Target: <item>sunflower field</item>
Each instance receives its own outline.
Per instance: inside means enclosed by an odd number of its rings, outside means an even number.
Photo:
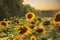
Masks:
[[[26,13],[24,17],[18,18],[20,17],[14,17],[16,16],[12,17],[11,17],[8,19],[3,19],[3,21],[0,21],[0,40],[60,40],[60,12],[58,12],[53,16],[55,17],[46,18],[48,17],[43,17],[43,18],[38,16],[34,13],[33,12],[30,12]]]

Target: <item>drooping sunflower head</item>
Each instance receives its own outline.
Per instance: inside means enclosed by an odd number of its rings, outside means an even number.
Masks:
[[[54,23],[56,24],[60,24],[60,12],[59,12],[55,14],[54,19]]]
[[[3,26],[7,27],[8,26],[8,22],[6,21],[1,21],[0,23],[0,27],[4,27]]]
[[[25,26],[21,26],[19,30],[20,30],[19,35],[24,36],[29,34],[30,33],[30,29],[29,28]]]
[[[28,12],[26,15],[26,20],[28,21],[32,21],[34,19],[35,15],[33,12]]]
[[[32,35],[30,38],[30,40],[36,40],[36,37]]]
[[[35,30],[38,35],[40,33],[45,34],[45,32],[46,32],[44,28],[36,28]]]

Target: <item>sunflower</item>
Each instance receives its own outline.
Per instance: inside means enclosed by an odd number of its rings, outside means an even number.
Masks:
[[[35,30],[38,35],[40,33],[45,34],[46,31],[45,30],[42,26],[41,28],[36,28]]]
[[[5,40],[2,38],[0,38],[0,40]]]
[[[20,32],[19,31],[18,35],[23,36],[28,35],[30,33],[30,29],[24,25],[19,28]]]
[[[37,18],[33,20],[36,22],[42,22],[42,18]]]
[[[23,40],[20,38],[13,38],[13,40]]]
[[[28,12],[26,15],[26,20],[28,21],[32,21],[34,19],[35,15],[33,12]]]
[[[36,37],[32,35],[30,38],[30,40],[36,40]]]
[[[15,20],[14,22],[15,24],[19,24],[19,20]]]
[[[7,27],[8,26],[8,22],[6,21],[1,21],[0,23],[0,27],[4,27],[3,26]]]
[[[46,21],[42,23],[44,24],[42,25],[46,26],[51,25],[51,22],[50,21]]]
[[[53,23],[56,24],[60,24],[60,12],[59,12],[55,14]]]
[[[30,25],[31,30],[32,29],[35,29],[37,27],[34,25]]]
[[[42,18],[37,18],[38,22],[42,22]]]

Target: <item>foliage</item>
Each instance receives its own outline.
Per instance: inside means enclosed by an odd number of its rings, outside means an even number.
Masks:
[[[22,12],[22,2],[24,1],[20,0],[0,0],[0,17],[3,18],[1,17],[7,18],[13,16],[20,16],[20,15]],[[1,14],[2,14],[2,15],[1,16]]]

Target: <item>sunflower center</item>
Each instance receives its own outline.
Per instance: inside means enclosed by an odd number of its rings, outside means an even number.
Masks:
[[[33,37],[32,40],[35,40]]]
[[[55,20],[56,22],[60,21],[60,14],[58,14],[57,16],[56,14],[56,19]]]
[[[37,29],[36,31],[39,33],[43,31],[43,29]]]
[[[20,34],[24,34],[27,30],[27,28],[25,27],[22,28],[21,26],[21,28],[20,31],[21,29]]]
[[[32,18],[32,14],[28,14],[27,18],[28,17],[30,20]]]
[[[4,26],[6,26],[6,23],[4,22],[0,23]]]

